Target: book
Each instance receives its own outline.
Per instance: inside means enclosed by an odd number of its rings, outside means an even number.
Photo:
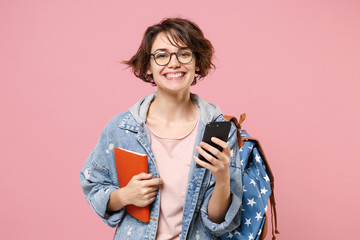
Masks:
[[[125,187],[134,175],[140,174],[141,172],[148,173],[148,162],[147,155],[134,152],[120,148],[114,148],[115,161],[118,179],[120,188]],[[143,222],[149,222],[150,218],[150,213],[149,206],[144,207],[140,207],[133,205],[126,205],[125,210],[132,216]]]

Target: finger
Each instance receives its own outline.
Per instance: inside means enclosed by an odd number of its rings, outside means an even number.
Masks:
[[[151,193],[155,193],[156,194],[158,190],[158,187],[156,186],[154,187],[148,187],[146,191],[147,194]]]
[[[152,176],[152,174],[148,173],[139,173],[141,174],[134,175],[133,178],[135,180],[143,180],[150,179]]]
[[[213,138],[212,136],[211,141],[223,148],[223,152],[227,154],[230,154],[230,150],[228,142],[222,141],[221,139],[214,137]]]
[[[162,184],[163,182],[164,181],[160,178],[152,178],[154,179],[144,180],[144,185],[143,185],[144,187],[157,186]]]
[[[152,203],[153,201],[154,203],[155,197],[152,198],[147,201],[147,202],[146,206]]]
[[[218,159],[219,159],[223,156],[221,156],[221,151],[207,143],[203,142],[200,143],[201,148],[205,149],[213,155]]]
[[[147,195],[148,197],[148,199],[150,199],[156,196],[157,194],[157,192],[152,192]]]
[[[211,140],[213,142],[218,145],[222,147],[223,149],[228,148],[228,143],[216,137],[212,137]]]
[[[197,146],[196,149],[201,156],[202,156],[212,164],[214,165],[216,160],[217,160],[216,158],[207,152],[201,147]]]
[[[152,192],[148,193],[143,193],[142,196],[143,201],[144,200],[148,200],[156,196],[157,192]]]
[[[201,160],[197,157],[195,156],[193,156],[194,161],[201,166],[209,170],[210,171],[212,171],[214,168],[215,167],[211,164]]]

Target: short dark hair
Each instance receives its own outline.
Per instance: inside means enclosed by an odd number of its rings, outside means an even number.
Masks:
[[[203,33],[199,26],[187,19],[179,18],[165,18],[159,23],[148,27],[144,35],[140,46],[135,55],[129,61],[123,61],[123,63],[131,67],[135,76],[156,86],[152,75],[146,74],[150,64],[151,49],[157,35],[163,32],[168,34],[169,42],[178,47],[180,42],[191,49],[195,50],[196,61],[196,65],[200,71],[194,71],[197,75],[191,85],[196,85],[197,80],[207,76],[211,68],[215,68],[215,66],[212,62],[212,58],[214,53],[214,49],[210,41],[205,38]],[[174,43],[169,39],[169,35],[173,39]]]

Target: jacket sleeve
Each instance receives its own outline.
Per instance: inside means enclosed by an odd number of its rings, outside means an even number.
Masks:
[[[239,227],[241,220],[242,191],[242,176],[240,164],[240,158],[239,149],[237,144],[236,129],[231,135],[228,142],[231,150],[230,169],[230,189],[231,203],[225,216],[225,220],[221,223],[215,223],[210,220],[208,214],[208,207],[209,201],[213,191],[215,184],[215,179],[211,177],[210,185],[208,189],[205,194],[205,198],[201,208],[201,218],[206,228],[216,236],[220,236],[235,229],[235,228]],[[233,124],[233,128],[235,128]]]
[[[102,133],[98,142],[95,148],[91,153],[83,167],[80,173],[80,182],[87,201],[95,212],[111,227],[115,227],[121,220],[124,214],[124,209],[118,210],[120,211],[110,213],[106,211],[110,195],[114,190],[119,189],[118,183],[117,185],[114,179],[111,179],[111,171],[110,167],[112,162],[114,161],[113,144],[109,141],[108,132],[108,127],[106,127]]]

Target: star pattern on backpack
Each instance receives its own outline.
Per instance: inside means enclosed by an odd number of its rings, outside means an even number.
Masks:
[[[256,240],[260,239],[263,227],[266,220],[265,214],[267,210],[268,201],[271,193],[270,180],[266,169],[266,165],[263,159],[263,154],[259,150],[257,146],[257,142],[249,140],[244,142],[243,146],[239,149],[240,155],[240,164],[243,176],[242,177],[243,201],[241,209],[241,225],[236,229],[228,233],[221,236],[220,239],[225,240],[231,239],[246,240]],[[241,138],[251,138],[245,130],[240,130]]]

